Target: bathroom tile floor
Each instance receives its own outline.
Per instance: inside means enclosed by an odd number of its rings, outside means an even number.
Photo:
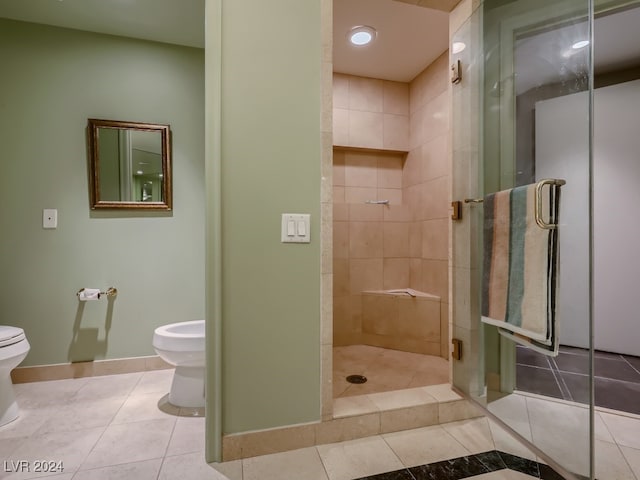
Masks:
[[[334,398],[358,395],[449,383],[449,362],[441,357],[406,352],[364,345],[333,347],[333,374]],[[346,381],[346,377],[353,374],[367,377],[367,382],[362,384],[352,384]]]
[[[571,347],[561,346],[557,357],[549,357],[518,345],[516,350],[517,366],[517,389],[523,391],[586,404],[589,399],[589,359],[587,350]],[[608,408],[640,415],[640,357],[596,351],[594,356],[595,378],[594,385],[596,406]]]
[[[170,386],[172,369],[148,372],[14,385],[22,411],[19,419],[0,428],[0,478],[10,480],[49,477],[59,480],[166,480],[179,478],[185,480],[289,480],[347,480],[371,478],[381,480],[406,480],[474,478],[480,480],[524,480],[537,477],[551,479],[558,478],[548,467],[537,463],[538,458],[494,422],[484,417],[428,427],[218,464],[207,465],[204,460],[204,418],[169,414],[158,408]],[[619,478],[634,480],[640,479],[640,420],[606,416],[606,430],[599,433],[600,443],[619,448],[626,459],[624,475],[600,476],[600,480]],[[49,461],[53,471],[33,472],[38,460]],[[60,461],[64,470],[59,472]]]

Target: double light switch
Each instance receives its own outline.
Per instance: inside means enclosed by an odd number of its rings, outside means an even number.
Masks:
[[[281,241],[284,243],[310,243],[310,214],[282,214],[282,220]]]

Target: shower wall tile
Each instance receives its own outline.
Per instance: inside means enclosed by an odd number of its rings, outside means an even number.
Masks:
[[[383,149],[404,151],[408,150],[409,140],[409,121],[408,116],[391,114],[383,114]]]
[[[410,151],[416,149],[420,147],[424,141],[423,136],[423,112],[424,108],[422,107],[417,110],[411,112],[409,119],[409,147]]]
[[[345,186],[345,176],[346,154],[344,150],[337,149],[333,149],[333,186]]]
[[[409,86],[407,83],[391,81],[383,81],[383,111],[386,113],[408,116],[409,112]]]
[[[349,76],[344,74],[334,73],[333,78],[333,107],[341,109],[349,109]]]
[[[352,146],[379,149],[383,149],[383,114],[375,112],[349,110],[348,127],[348,145]]]
[[[410,224],[407,222],[384,222],[383,227],[383,254],[385,258],[404,257],[409,257],[409,236]]]
[[[433,220],[427,220],[422,222],[422,250],[421,255],[423,259],[440,260],[448,260],[448,219],[435,219]]]
[[[383,261],[381,257],[374,259],[350,259],[350,291],[352,295],[357,295],[364,291],[379,290],[383,289]]]
[[[423,188],[423,207],[420,214],[421,220],[425,220],[450,217],[450,181],[449,177],[441,177],[434,180],[429,181],[422,184]]]
[[[354,76],[349,76],[349,109],[370,112],[383,112],[383,81],[378,79]]]
[[[348,219],[351,221],[362,221],[366,222],[369,221],[382,222],[384,217],[384,205],[378,205],[366,204],[363,202],[359,204],[348,204]]]
[[[448,360],[450,357],[449,321],[450,315],[449,307],[449,303],[445,303],[444,298],[440,305],[440,333],[441,349],[440,354],[443,358]]]
[[[333,293],[334,297],[346,296],[350,294],[349,273],[349,260],[345,258],[338,258],[334,257],[333,262],[333,271],[334,275],[333,288]]]
[[[402,186],[405,188],[410,186],[420,184],[421,174],[422,151],[420,146],[416,146],[408,152],[402,172]]]
[[[368,294],[362,295],[362,304],[363,318],[362,327],[364,333],[370,333],[382,335],[390,335],[394,333],[393,329],[399,318],[399,311],[397,307],[396,300],[393,296],[381,294],[376,295]]]
[[[348,206],[344,203],[334,203],[333,207],[333,216],[334,222],[341,221],[348,221],[349,217],[349,211]],[[334,187],[334,202],[336,201],[336,191],[338,187]],[[344,188],[342,198],[344,201]]]
[[[408,288],[410,277],[409,258],[384,258],[383,263],[383,287],[385,290],[402,288]]]
[[[449,127],[449,97],[446,91],[439,95],[425,106],[423,112],[422,129],[423,127],[422,135],[423,143],[431,140],[441,135],[448,135]]]
[[[360,152],[346,152],[345,157],[345,185],[348,187],[378,187],[378,163],[376,155]]]
[[[362,332],[362,325],[361,321],[362,315],[362,302],[361,295],[352,295],[348,296],[334,297],[334,340],[338,336],[353,338]]]
[[[345,221],[334,221],[333,226],[333,259],[349,259],[349,223]]]
[[[412,218],[415,220],[419,219],[419,213],[423,207],[421,203],[422,199],[422,186],[419,184],[415,184],[403,189],[403,199],[405,200],[405,204],[411,209],[412,213]]]
[[[377,188],[377,200],[389,200],[389,205],[402,205],[402,190],[398,188]]]
[[[337,108],[333,108],[333,141],[334,145],[349,145],[349,110],[345,109]]]
[[[409,287],[421,291],[423,287],[422,282],[422,259],[418,258],[411,258],[409,263],[410,269],[410,274]]]
[[[398,297],[399,321],[396,326],[394,333],[401,335],[419,338],[431,342],[440,342],[440,313],[441,305],[438,300],[415,299],[410,297]]]
[[[409,257],[414,258],[420,259],[422,254],[423,245],[422,238],[422,226],[421,222],[414,221],[409,224]]]
[[[440,135],[427,142],[422,147],[421,181],[424,182],[444,176],[448,176],[451,168],[448,151],[448,139],[446,135]]]
[[[448,59],[449,55],[447,50],[413,80],[409,86],[409,93],[410,97],[409,104],[411,113],[415,112],[441,93],[447,91],[449,83],[449,70]]]
[[[430,293],[439,296],[444,299],[448,298],[448,262],[445,260],[422,260],[422,291]]]
[[[359,258],[372,259],[382,258],[383,248],[383,222],[349,222],[349,259],[355,259]]]
[[[403,203],[403,205],[391,205],[387,208],[384,208],[384,215],[383,220],[386,222],[411,222],[413,219],[411,210]]]
[[[384,150],[397,150],[406,151],[408,147],[409,135],[409,84],[341,74],[336,73],[333,78],[334,92],[333,102],[334,116],[333,132],[334,136],[334,145]]]
[[[377,186],[380,188],[387,188],[402,189],[402,184],[403,160],[399,155],[389,156],[382,156],[378,156],[377,164],[378,174],[378,182]]]
[[[377,191],[376,187],[345,187],[345,203],[350,204],[364,204],[366,201],[375,199],[377,195]]]

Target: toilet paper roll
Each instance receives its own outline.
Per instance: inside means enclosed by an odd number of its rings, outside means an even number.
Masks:
[[[100,289],[86,288],[79,293],[79,300],[82,301],[89,301],[96,300],[100,299]]]

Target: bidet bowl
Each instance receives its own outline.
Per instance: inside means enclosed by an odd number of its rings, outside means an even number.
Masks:
[[[204,407],[205,336],[205,329],[204,320],[198,320],[168,324],[155,329],[152,344],[158,355],[166,362],[176,367],[169,395],[169,403],[181,407]]]

